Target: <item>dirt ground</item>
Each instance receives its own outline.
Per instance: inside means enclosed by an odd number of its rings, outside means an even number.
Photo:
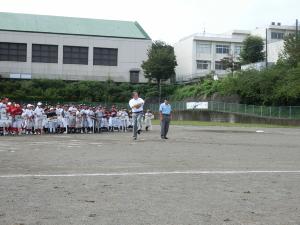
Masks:
[[[220,225],[224,224],[233,225],[259,224],[268,225],[300,225],[300,129],[276,128],[263,129],[265,133],[259,133],[253,128],[171,126],[169,140],[160,140],[159,126],[155,126],[151,132],[141,134],[138,141],[133,141],[130,133],[110,133],[83,135],[69,135],[0,137],[0,225],[7,225],[119,225],[180,225],[197,224]]]

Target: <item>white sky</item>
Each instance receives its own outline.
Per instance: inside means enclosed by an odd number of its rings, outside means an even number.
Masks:
[[[77,0],[0,0],[0,11],[5,12],[12,12],[66,16],[121,20],[138,21],[150,36],[154,40],[162,40],[172,45],[180,39],[194,33],[203,32],[204,26],[207,33],[222,33],[234,29],[254,29],[257,27],[264,27],[272,21],[290,25],[295,24],[295,18],[300,19],[300,0],[197,0],[85,0],[81,1]]]

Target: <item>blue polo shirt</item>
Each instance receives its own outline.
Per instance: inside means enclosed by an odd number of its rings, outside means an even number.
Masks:
[[[169,104],[162,103],[160,106],[159,111],[163,114],[165,114],[170,115],[172,110],[171,107],[171,105]]]

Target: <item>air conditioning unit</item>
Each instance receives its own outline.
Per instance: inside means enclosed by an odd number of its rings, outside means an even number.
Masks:
[[[279,22],[278,21],[277,26],[281,26],[281,23]]]
[[[276,25],[276,23],[275,22],[271,22],[271,25]]]

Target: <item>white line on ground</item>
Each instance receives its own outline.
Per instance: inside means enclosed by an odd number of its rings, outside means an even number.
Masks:
[[[300,170],[296,170],[294,171],[176,171],[146,172],[130,172],[108,173],[85,173],[63,174],[18,174],[4,175],[0,175],[0,178],[16,178],[37,177],[81,177],[102,176],[136,176],[151,175],[155,176],[166,175],[174,175],[178,174],[187,175],[204,175],[208,174],[219,175],[228,175],[249,174],[300,174]]]

